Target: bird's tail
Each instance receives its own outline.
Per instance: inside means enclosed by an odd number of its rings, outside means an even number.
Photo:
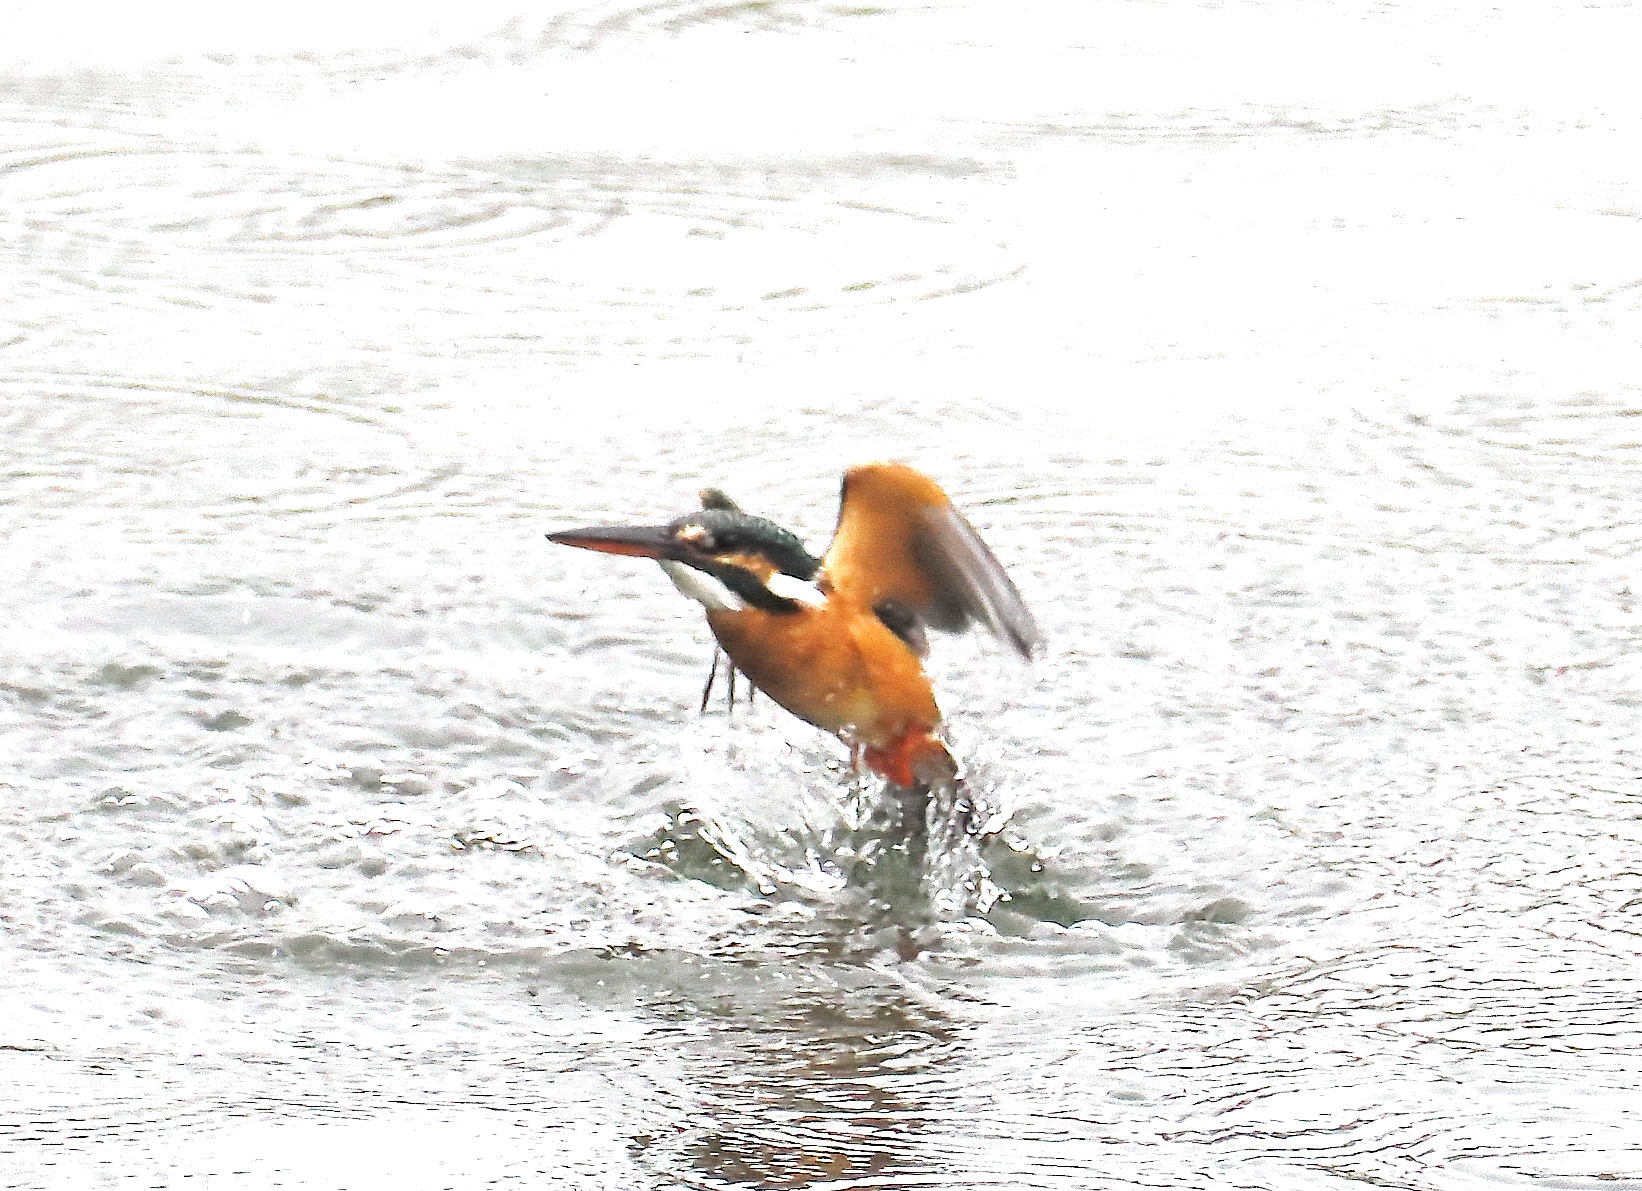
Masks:
[[[955,781],[958,775],[958,765],[944,742],[926,729],[914,728],[882,748],[869,747],[863,752],[866,762],[873,772],[902,788],[928,787]]]

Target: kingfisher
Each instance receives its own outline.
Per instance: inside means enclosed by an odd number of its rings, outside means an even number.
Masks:
[[[657,527],[600,526],[549,533],[552,542],[612,554],[655,559],[680,591],[703,606],[710,629],[734,668],[789,713],[840,738],[875,773],[903,789],[957,779],[958,767],[940,733],[942,717],[922,662],[928,651],[926,627],[955,632],[980,624],[1027,661],[1041,648],[1041,635],[1022,598],[996,557],[935,481],[904,463],[871,463],[852,467],[843,476],[838,525],[823,557],[815,558],[795,534],[762,517],[748,514],[716,488],[701,493],[702,507]]]

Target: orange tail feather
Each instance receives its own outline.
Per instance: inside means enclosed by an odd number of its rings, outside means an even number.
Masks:
[[[957,773],[957,765],[944,743],[926,730],[914,728],[882,748],[867,747],[864,751],[865,762],[873,772],[898,786],[908,789],[953,779]]]

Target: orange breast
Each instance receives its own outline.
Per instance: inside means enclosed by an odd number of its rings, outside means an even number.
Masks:
[[[871,748],[885,747],[910,731],[929,732],[939,724],[940,714],[928,680],[915,653],[871,612],[835,595],[824,607],[803,606],[789,613],[769,613],[755,608],[708,614],[709,624],[733,663],[778,704],[799,717],[827,731],[848,736]]]

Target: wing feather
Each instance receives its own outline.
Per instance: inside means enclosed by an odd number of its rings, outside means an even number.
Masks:
[[[875,608],[890,601],[942,631],[960,631],[977,621],[1027,659],[1042,645],[1037,625],[1012,581],[971,524],[960,514],[934,480],[903,464],[886,463],[855,466],[845,475],[838,527],[821,565],[834,588]]]

